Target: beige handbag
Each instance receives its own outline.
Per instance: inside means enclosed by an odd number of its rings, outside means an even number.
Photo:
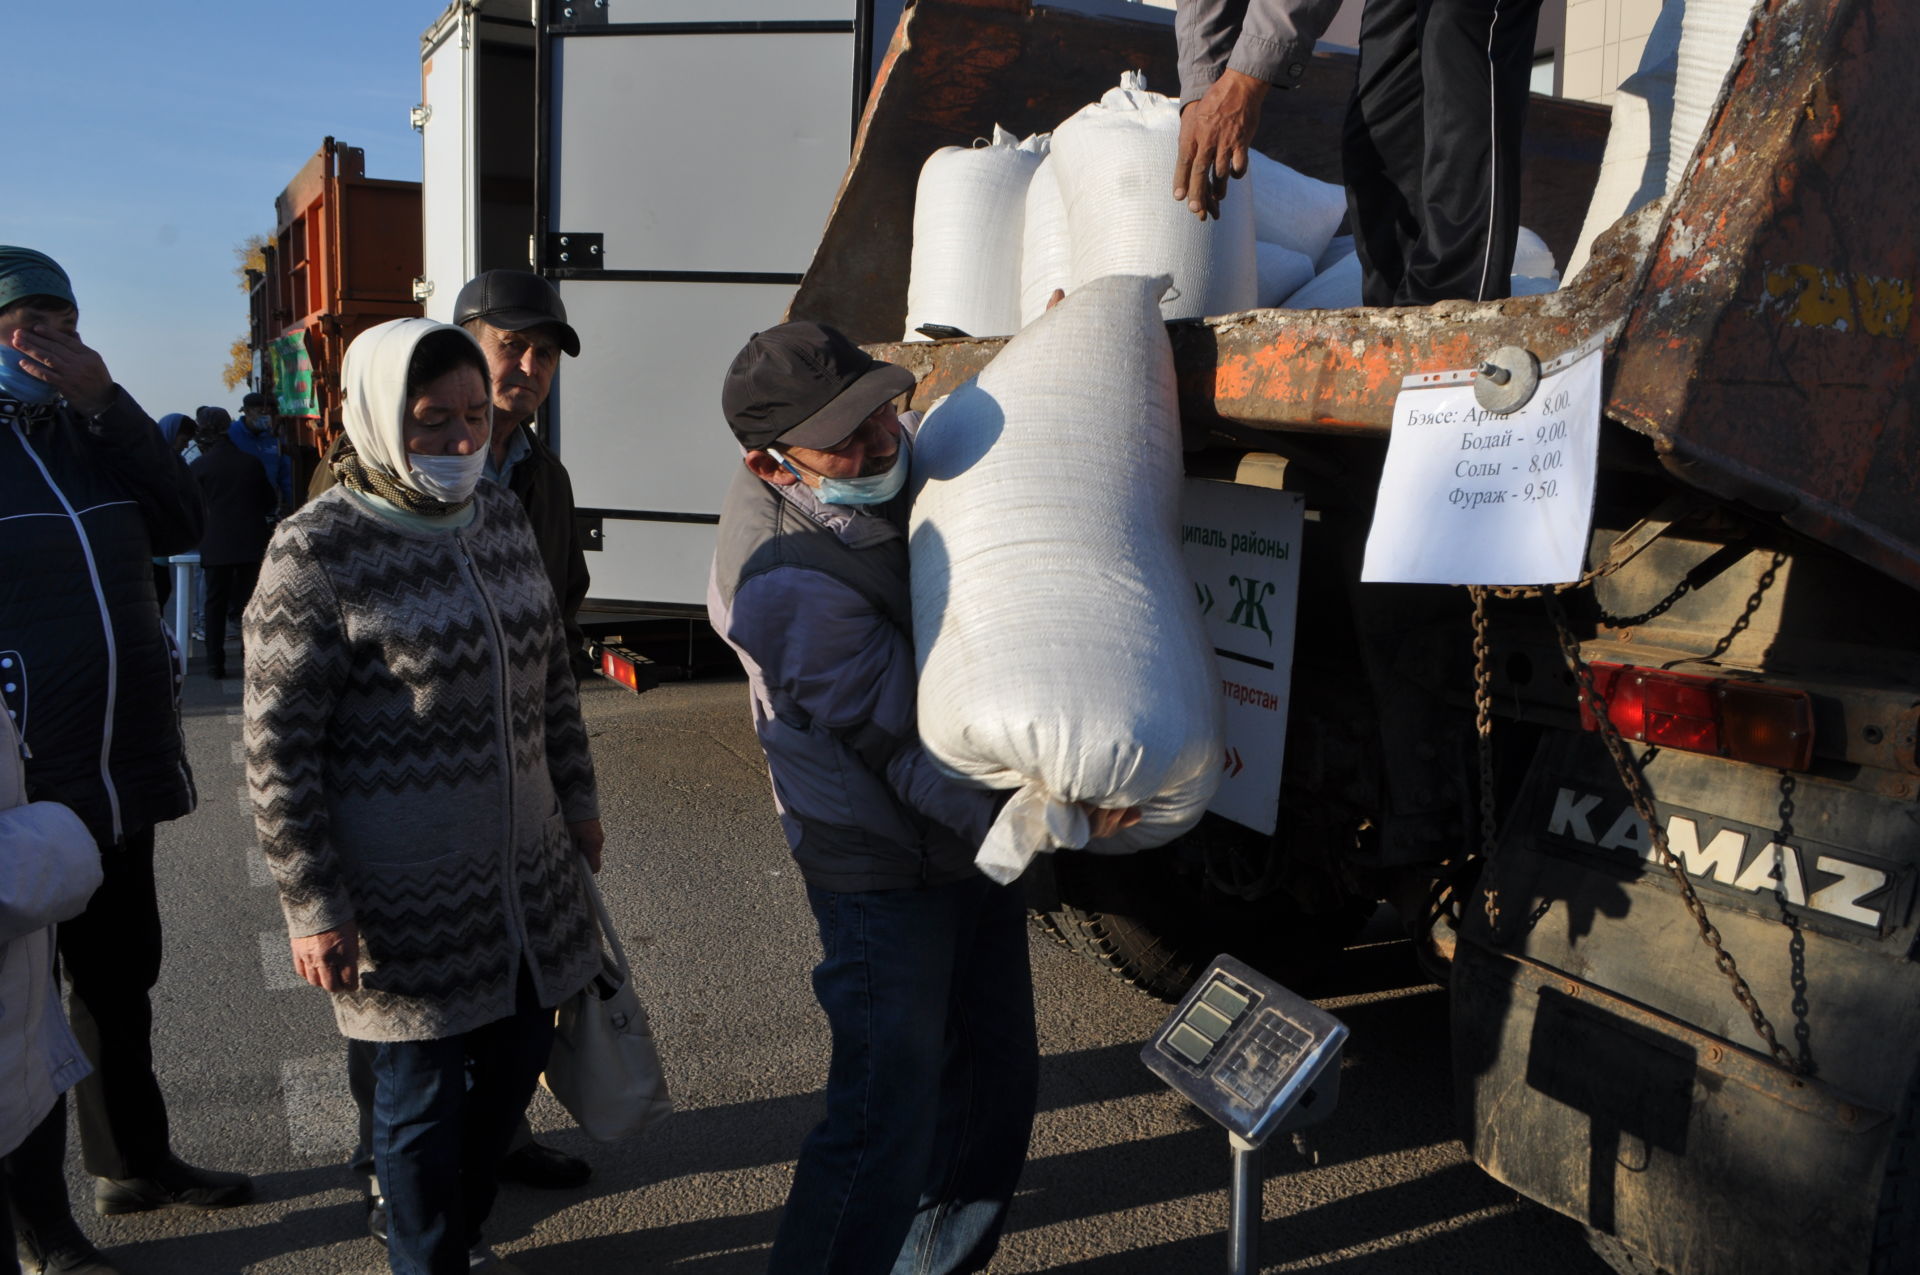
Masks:
[[[594,880],[586,878],[589,899],[610,956],[603,952],[601,972],[583,989],[558,1007],[556,1036],[543,1077],[544,1084],[593,1140],[614,1141],[639,1134],[671,1112],[673,1105],[648,1019],[633,987],[630,966]]]

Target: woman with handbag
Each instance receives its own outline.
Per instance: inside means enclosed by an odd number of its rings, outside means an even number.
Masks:
[[[602,966],[597,923],[588,901],[588,870],[598,871],[602,838],[591,761],[553,593],[519,501],[498,485],[479,482],[492,419],[485,355],[464,330],[418,318],[375,326],[352,343],[341,368],[348,444],[334,464],[339,484],[279,525],[245,616],[248,777],[261,844],[280,889],[297,972],[330,994],[342,1034],[374,1043],[374,1156],[388,1208],[390,1268],[398,1275],[513,1271],[481,1242],[481,1226],[495,1196],[495,1169],[550,1051],[555,1007],[588,984]]]

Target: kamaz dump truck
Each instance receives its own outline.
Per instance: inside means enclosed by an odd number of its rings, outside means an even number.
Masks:
[[[1447,969],[1461,1137],[1486,1172],[1587,1227],[1618,1269],[1693,1274],[1920,1271],[1920,1167],[1914,1146],[1920,1034],[1915,898],[1920,872],[1920,452],[1915,121],[1920,115],[1920,8],[1901,0],[1763,0],[1680,185],[1600,238],[1589,265],[1555,294],[1397,310],[1259,311],[1172,325],[1190,475],[1275,475],[1309,504],[1278,833],[1266,837],[1213,821],[1177,846],[1127,860],[1058,855],[1041,904],[1063,937],[1154,991],[1171,992],[1221,948],[1278,962],[1339,945],[1374,899],[1391,898]],[[868,100],[848,173],[790,314],[834,324],[917,374],[922,407],[982,369],[1003,339],[893,344],[903,328],[915,172],[935,147],[1050,128],[1132,68],[1171,87],[1174,49],[1167,31],[1003,0],[918,0],[907,8]],[[1461,588],[1358,583],[1397,393],[1407,375],[1477,366],[1500,346],[1548,357],[1604,342],[1603,437],[1588,566],[1578,587],[1473,595]],[[1605,137],[1605,110],[1535,99],[1523,216],[1565,261]],[[1312,175],[1337,181],[1338,123],[1353,63],[1321,55],[1300,91],[1273,95],[1259,148]]]

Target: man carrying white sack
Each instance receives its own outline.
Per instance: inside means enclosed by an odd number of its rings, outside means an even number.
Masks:
[[[777,808],[819,927],[823,952],[812,982],[833,1034],[825,1120],[805,1140],[769,1264],[774,1275],[943,1275],[987,1269],[1025,1157],[1035,1104],[1037,1064],[1024,907],[1015,888],[992,883],[974,867],[973,856],[1005,795],[962,785],[939,773],[917,741],[904,488],[916,415],[897,416],[891,401],[914,387],[907,370],[872,359],[834,329],[792,322],[755,335],[731,364],[722,394],[723,411],[745,456],[724,504],[708,602],[712,624],[739,653],[749,677],[754,722],[769,765]],[[1088,812],[1098,835],[1118,829],[1134,812]]]
[[[1445,299],[1484,300],[1508,297],[1519,222],[1521,132],[1527,105],[1540,0],[1366,0],[1361,23],[1359,68],[1345,123],[1342,152],[1349,211],[1368,306],[1424,305]],[[1176,26],[1182,83],[1182,129],[1173,193],[1201,217],[1216,215],[1230,176],[1241,177],[1269,88],[1297,86],[1316,42],[1340,8],[1341,0],[1177,0]]]

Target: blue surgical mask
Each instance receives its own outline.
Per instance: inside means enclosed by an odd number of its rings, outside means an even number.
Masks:
[[[0,343],[0,392],[24,404],[35,405],[51,403],[58,397],[58,392],[48,383],[38,379],[24,370],[21,365],[26,356],[8,344]]]
[[[816,498],[825,504],[852,506],[882,504],[894,498],[904,485],[909,469],[908,450],[903,446],[896,453],[895,464],[884,473],[856,478],[834,478],[816,474],[818,485],[813,489]],[[777,449],[769,447],[768,451],[791,473],[805,481],[801,472]]]

